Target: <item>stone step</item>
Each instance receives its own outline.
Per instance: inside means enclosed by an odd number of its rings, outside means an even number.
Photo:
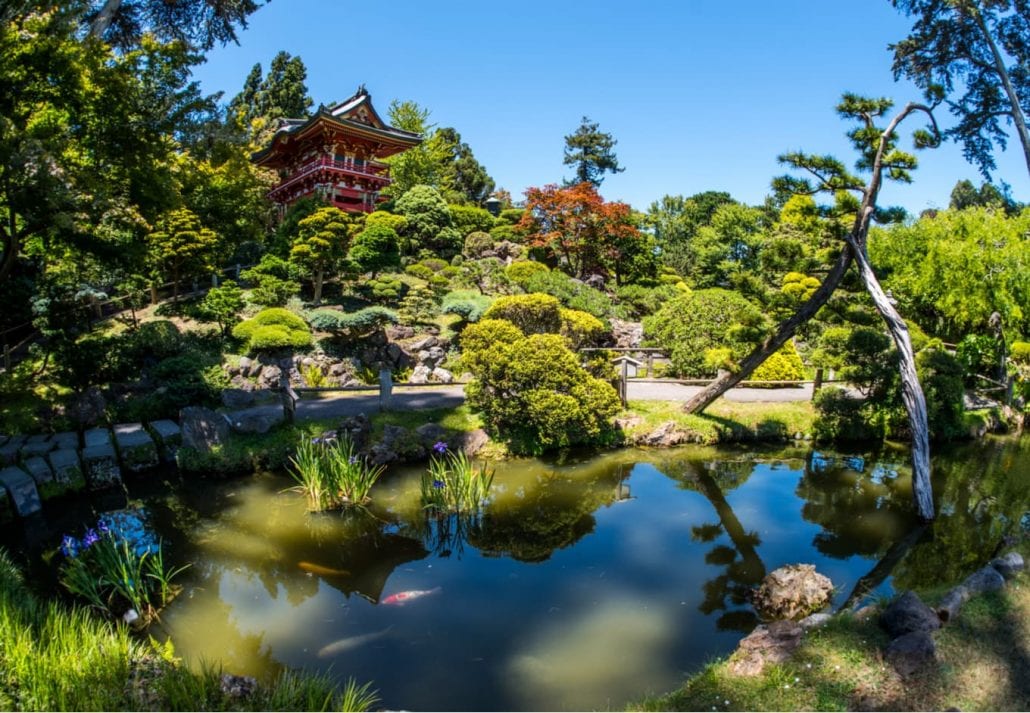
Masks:
[[[83,469],[89,488],[94,491],[101,490],[121,484],[121,471],[114,446],[110,442],[86,447],[81,453]]]
[[[29,474],[20,468],[13,466],[9,466],[0,470],[0,483],[7,491],[18,515],[24,517],[38,513],[41,509],[41,502],[36,483]]]
[[[77,449],[62,448],[48,453],[48,459],[53,470],[55,483],[61,491],[79,491],[85,488],[85,480]]]
[[[182,433],[178,424],[173,421],[166,419],[150,422],[149,427],[150,432],[158,444],[163,461],[167,463],[175,462],[175,455],[178,448],[182,443]]]
[[[49,434],[38,434],[30,436],[20,449],[21,458],[26,459],[45,455],[55,448],[55,444],[51,441]]]
[[[111,432],[104,428],[96,428],[85,431],[84,435],[84,445],[87,449],[95,446],[104,445],[109,445],[111,442]]]
[[[69,449],[76,450],[79,448],[79,438],[77,433],[73,432],[63,432],[52,435],[51,440],[55,445],[55,450]]]
[[[21,447],[27,439],[23,436],[13,436],[2,446],[0,446],[0,466],[9,465],[17,462],[19,456],[19,452]]]
[[[120,455],[122,467],[129,472],[134,473],[142,472],[156,467],[160,462],[156,445],[153,439],[140,423],[114,425],[113,432],[116,446]]]

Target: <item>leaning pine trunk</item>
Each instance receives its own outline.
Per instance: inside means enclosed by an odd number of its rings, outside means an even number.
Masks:
[[[741,361],[738,369],[733,372],[724,372],[688,401],[683,408],[685,412],[696,414],[701,412],[728,390],[747,377],[770,356],[781,348],[794,334],[798,328],[814,316],[834,292],[849,268],[853,259],[851,245],[845,244],[834,265],[820,286],[796,312],[778,325],[776,332],[757,347]]]
[[[887,325],[899,353],[899,364],[902,386],[902,398],[909,418],[912,437],[913,491],[918,516],[926,521],[934,519],[934,510],[930,477],[929,434],[926,400],[917,375],[913,349],[906,324],[893,306],[879,283],[864,251],[852,245],[862,279],[874,303]]]
[[[315,273],[313,288],[313,305],[317,307],[320,305],[324,276],[324,271],[321,269],[317,269]]]

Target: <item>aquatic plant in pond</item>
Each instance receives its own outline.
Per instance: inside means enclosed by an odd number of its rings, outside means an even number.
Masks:
[[[444,442],[438,442],[433,447],[434,452],[430,460],[428,470],[423,473],[420,481],[421,501],[424,508],[439,513],[453,512],[464,513],[477,511],[488,497],[494,474],[493,470],[483,465],[477,469],[463,451],[450,451]]]
[[[310,511],[322,511],[348,505],[363,505],[369,502],[369,491],[385,470],[385,466],[371,466],[357,453],[351,439],[316,438],[309,441],[301,441],[295,455],[290,459],[292,466],[288,472],[298,484],[294,489],[307,495]]]
[[[169,570],[165,563],[161,545],[148,533],[143,537],[142,521],[137,517],[122,513],[120,518],[100,519],[97,528],[89,528],[81,540],[66,534],[59,549],[65,560],[60,569],[59,578],[64,587],[96,609],[111,617],[125,615],[132,609],[146,622],[177,594],[172,580],[190,565]],[[135,529],[134,521],[140,529]]]

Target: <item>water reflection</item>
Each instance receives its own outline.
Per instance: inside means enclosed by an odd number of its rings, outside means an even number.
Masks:
[[[371,508],[313,515],[285,478],[269,475],[226,482],[129,483],[132,497],[145,502],[175,561],[192,561],[184,593],[163,615],[162,631],[174,639],[177,651],[191,660],[219,661],[235,673],[267,676],[287,665],[374,681],[388,707],[414,709],[514,709],[619,707],[649,690],[668,689],[711,657],[725,653],[758,622],[746,596],[768,571],[791,562],[812,562],[839,586],[838,607],[892,590],[962,577],[989,557],[1000,538],[1021,526],[1030,492],[1030,440],[939,450],[934,461],[938,520],[920,529],[911,511],[910,471],[898,451],[850,454],[781,449],[755,453],[740,449],[687,448],[655,452],[632,451],[556,462],[525,460],[498,464],[492,501],[477,517],[428,518],[419,503],[418,470],[394,470],[375,487]],[[407,589],[437,592],[401,607],[383,606],[385,597]]]

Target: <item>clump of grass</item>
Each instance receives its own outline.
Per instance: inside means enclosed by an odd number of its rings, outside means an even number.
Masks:
[[[316,363],[301,369],[301,373],[304,380],[307,385],[312,388],[320,388],[326,385],[328,379],[321,369]]]
[[[444,443],[439,442],[433,446],[434,454],[431,458],[427,471],[423,473],[420,481],[421,495],[423,507],[436,513],[468,513],[478,511],[488,497],[494,474],[493,470],[484,465],[476,468],[463,451],[450,451]]]
[[[298,484],[294,489],[305,494],[308,499],[310,511],[322,511],[349,505],[366,505],[370,500],[369,493],[375,483],[385,470],[385,466],[372,466],[357,454],[353,443],[348,438],[338,439],[313,438],[301,441],[294,456],[290,459],[292,466],[289,471],[291,475]]]
[[[132,542],[120,532],[110,526],[102,518],[97,529],[90,528],[81,541],[66,535],[60,547],[65,560],[60,569],[59,579],[66,589],[83,600],[92,608],[113,619],[133,609],[146,623],[174,597],[178,590],[172,583],[173,579],[190,565],[172,569],[165,566],[161,543],[141,544]]]

